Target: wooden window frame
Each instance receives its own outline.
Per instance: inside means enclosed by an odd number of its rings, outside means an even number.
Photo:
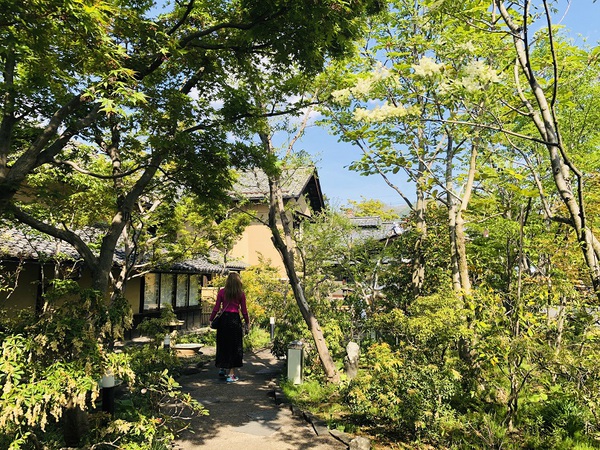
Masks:
[[[201,291],[205,284],[206,275],[198,273],[157,272],[151,272],[147,275],[151,274],[155,276],[155,281],[158,285],[155,290],[157,296],[156,303],[158,306],[154,309],[148,309],[146,306],[146,290],[147,276],[142,277],[141,290],[141,302],[140,312],[145,313],[155,311],[161,311],[167,303],[171,304],[174,311],[186,309],[192,307],[200,307],[201,303],[202,295]],[[177,307],[178,279],[181,276],[185,276],[185,304]],[[197,285],[199,289],[198,296],[198,304],[190,306],[190,292],[192,283],[191,280],[192,277],[197,277]],[[169,276],[172,280],[170,299],[166,303],[163,297],[163,278]]]

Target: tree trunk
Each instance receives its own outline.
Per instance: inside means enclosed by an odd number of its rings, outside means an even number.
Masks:
[[[284,208],[282,191],[278,181],[273,177],[269,177],[270,194],[269,225],[272,233],[272,241],[282,257],[291,288],[302,315],[311,333],[321,362],[329,382],[339,383],[340,379],[339,374],[336,370],[334,362],[331,356],[322,330],[319,325],[317,318],[313,314],[307,301],[299,278],[295,270],[292,239],[292,229],[289,218]],[[282,225],[285,241],[280,233],[277,222],[277,217],[279,215]]]
[[[2,119],[0,123],[0,179],[3,179],[7,173],[8,158],[13,131],[14,126],[17,121],[15,115],[15,96],[14,75],[16,64],[14,42],[13,40],[5,50],[5,68],[2,74],[4,83],[4,93],[2,101],[2,108],[3,112]]]
[[[423,249],[423,245],[427,235],[426,212],[426,208],[427,204],[421,178],[421,180],[417,180],[417,188],[416,192],[417,196],[415,204],[416,221],[415,228],[417,233],[417,237],[415,242],[413,255],[412,288],[414,296],[420,295],[425,281],[425,258]],[[425,168],[423,167],[420,173],[424,173]]]
[[[461,292],[461,282],[459,265],[458,260],[456,236],[456,228],[457,226],[456,221],[457,211],[456,202],[451,193],[449,189],[447,192],[448,214],[448,228],[450,244],[451,272],[452,285],[454,292]]]
[[[532,69],[527,39],[527,22],[524,27],[514,22],[503,0],[494,0],[505,23],[511,31],[518,64],[535,98],[537,105],[533,105],[522,94],[521,99],[528,109],[533,122],[543,140],[548,151],[553,178],[559,194],[569,213],[570,222],[576,233],[586,264],[589,268],[592,285],[595,293],[600,299],[600,251],[596,237],[586,224],[585,208],[583,203],[582,180],[581,174],[569,159],[562,145],[562,139],[559,132],[553,106],[553,101],[549,102]],[[571,179],[572,175],[576,178],[578,186],[576,195],[573,189]],[[551,45],[553,45],[552,30],[548,27]],[[558,74],[555,74],[554,83],[558,83]],[[556,60],[552,59],[556,70]],[[554,58],[554,47],[551,54]],[[516,77],[517,84],[520,82]]]
[[[455,154],[452,136],[448,132],[447,139],[448,139],[446,155],[445,182],[446,196],[446,200],[448,211],[448,228],[450,245],[451,273],[452,284],[454,292],[461,292],[461,281],[457,247],[457,235],[456,231],[457,225],[456,221],[457,217],[457,208],[458,200],[455,196],[454,191],[454,179],[453,170],[454,164],[453,162]]]
[[[458,267],[460,283],[463,295],[466,296],[471,296],[471,287],[466,250],[466,239],[464,229],[464,219],[463,214],[467,209],[472,193],[476,169],[477,145],[473,144],[471,151],[471,155],[467,181],[462,198],[460,207],[457,211],[455,223],[456,224],[455,231],[456,236],[455,241]]]
[[[292,235],[292,225],[289,217],[285,210],[279,175],[268,174],[270,198],[268,221],[272,236],[272,242],[281,255],[291,288],[303,318],[309,329],[313,338],[317,351],[328,381],[335,383],[340,383],[340,376],[336,369],[321,328],[306,299],[302,285],[295,269],[294,250]],[[270,138],[264,133],[259,134],[264,147],[269,155],[274,155]],[[277,217],[280,218],[283,237],[278,226]]]

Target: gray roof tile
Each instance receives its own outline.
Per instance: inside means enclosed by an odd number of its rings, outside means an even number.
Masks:
[[[313,212],[318,212],[324,209],[325,205],[317,172],[315,167],[308,166],[291,169],[284,169],[281,175],[281,183],[284,200],[295,199],[306,196]],[[238,172],[239,177],[229,194],[233,198],[239,200],[245,199],[254,202],[258,202],[268,200],[269,196],[269,184],[267,175],[261,169],[253,169]]]
[[[351,232],[350,236],[353,241],[364,241],[369,239],[384,240],[388,238],[392,238],[402,233],[402,231],[398,223],[383,221],[378,217],[358,217],[350,219],[355,227],[354,231]]]
[[[64,258],[74,260],[80,259],[78,252],[70,244],[35,231],[19,228],[2,228],[0,231],[0,256],[5,257],[31,259],[37,260],[50,258],[51,259]]]
[[[380,227],[382,224],[382,219],[378,216],[374,216],[368,217],[351,217],[350,220],[354,226],[361,227]]]
[[[234,197],[238,196],[254,200],[268,198],[269,194],[269,185],[267,175],[260,169],[249,170],[238,172],[239,177],[233,187],[232,194]],[[315,173],[314,167],[301,167],[299,168],[284,170],[281,176],[281,181],[284,198],[296,198],[300,197],[311,178]]]
[[[14,258],[30,260],[64,259],[75,261],[82,259],[74,247],[63,241],[24,227],[14,228],[0,228],[0,258]],[[191,273],[220,273],[223,269],[222,265],[212,263],[206,258],[199,257],[192,259],[178,262],[171,265],[167,270]],[[98,237],[100,229],[86,229],[77,233],[89,243]],[[240,270],[246,267],[244,263],[232,260],[225,265],[228,270]],[[122,265],[125,258],[125,253],[123,249],[117,248],[115,252],[115,264]],[[213,260],[219,259],[218,255],[212,255]]]

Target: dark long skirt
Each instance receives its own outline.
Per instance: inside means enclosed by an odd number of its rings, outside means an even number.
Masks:
[[[220,320],[220,324],[217,330],[216,345],[216,359],[215,363],[216,367],[227,369],[242,367],[243,351],[242,341],[243,337],[242,325],[240,317],[238,313],[228,312],[224,312]]]

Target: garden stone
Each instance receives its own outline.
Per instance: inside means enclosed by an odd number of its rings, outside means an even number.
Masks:
[[[371,449],[371,445],[370,440],[364,437],[360,436],[358,436],[351,440],[349,446],[349,450],[369,450]]]
[[[331,430],[330,429],[330,434],[334,437],[348,446],[350,445],[350,443],[354,437],[350,434],[335,429]]]
[[[354,342],[349,342],[346,348],[347,354],[345,358],[345,369],[348,379],[352,379],[356,377],[358,370],[359,359],[360,353],[360,348],[358,344]]]

